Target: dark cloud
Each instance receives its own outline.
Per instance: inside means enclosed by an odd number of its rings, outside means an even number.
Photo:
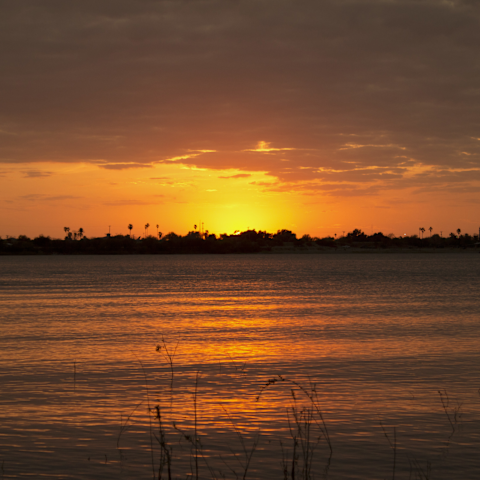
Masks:
[[[146,164],[117,164],[114,163],[110,164],[102,164],[98,165],[100,168],[112,170],[122,170],[126,169],[143,168],[152,168],[152,165]]]
[[[22,171],[24,178],[38,178],[49,177],[55,173],[48,171],[31,170],[27,170],[29,171]]]
[[[229,179],[246,178],[251,177],[251,174],[234,174],[236,175],[226,176],[220,176],[217,178],[224,179]]]
[[[108,206],[135,206],[158,205],[164,203],[157,200],[151,199],[153,200],[145,199],[146,200],[138,199],[117,199],[119,200],[114,200],[103,202],[103,205]]]
[[[270,192],[289,193],[294,192],[301,193],[305,195],[309,195],[317,193],[321,193],[326,196],[345,197],[370,196],[379,194],[379,193],[386,188],[380,185],[374,185],[366,187],[357,186],[355,183],[324,183],[320,184],[309,182],[298,182],[290,184],[286,183],[280,184],[264,184],[265,190]],[[261,183],[262,182],[258,182],[257,185]]]
[[[419,164],[440,169],[480,169],[480,3],[471,1],[405,0],[308,0],[297,2],[284,0],[204,1],[149,1],[119,0],[71,2],[26,0],[2,3],[0,22],[0,59],[2,66],[0,81],[0,162],[9,163],[48,161],[68,162],[87,161],[108,169],[136,168],[182,156],[181,163],[208,168],[266,172],[284,181],[347,179],[359,183],[376,181],[402,188],[412,182],[401,170]],[[271,147],[295,149],[264,152],[250,152],[259,141],[271,142]],[[437,182],[436,173],[427,172],[425,181]],[[199,150],[218,150],[198,155]]]
[[[20,199],[35,202],[53,202],[71,200],[78,200],[84,198],[80,196],[66,195],[57,195],[35,194],[22,195],[24,196],[19,197]]]
[[[279,184],[275,182],[253,181],[253,182],[249,182],[250,185],[254,185],[268,187],[274,186]]]

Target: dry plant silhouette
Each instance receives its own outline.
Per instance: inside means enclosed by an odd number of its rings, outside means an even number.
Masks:
[[[121,416],[117,444],[121,467],[125,457],[121,445],[123,436],[127,433],[134,417],[143,405],[147,407],[151,472],[153,480],[171,480],[175,478],[208,479],[217,480],[230,478],[245,480],[252,476],[259,446],[267,436],[258,425],[248,427],[248,422],[239,428],[238,421],[224,405],[219,405],[225,414],[222,427],[225,432],[230,424],[228,442],[222,443],[221,448],[208,444],[213,439],[200,430],[202,423],[199,405],[202,395],[202,381],[205,375],[198,369],[184,371],[179,364],[175,383],[177,388],[172,390],[174,374],[174,360],[178,345],[178,341],[172,346],[163,336],[157,350],[162,352],[162,358],[168,368],[164,375],[165,387],[160,392],[158,401],[152,402],[152,388],[143,363],[138,360],[144,378],[145,399],[136,404],[126,417]],[[277,375],[262,383],[253,403],[269,402],[267,392],[273,389],[282,390],[271,393],[286,397],[285,414],[286,429],[278,439],[270,441],[279,442],[278,457],[271,459],[273,471],[280,471],[282,480],[310,480],[329,477],[334,451],[334,447],[329,426],[322,407],[321,394],[317,385],[310,380],[305,384],[283,375]],[[392,461],[389,476],[394,480],[409,471],[409,480],[432,480],[432,463],[430,458],[417,458],[417,452],[408,451],[405,444],[399,443],[398,426],[380,422],[381,430],[392,452]],[[454,402],[445,389],[438,391],[441,406],[451,431],[447,441],[447,446],[458,429],[462,404],[455,400]],[[231,378],[244,378],[245,363],[240,369],[232,358],[228,356],[232,370],[224,375],[230,383]],[[173,397],[177,389],[183,389],[179,398],[183,399],[180,408],[165,399],[165,395]],[[213,380],[207,377],[205,385]],[[181,377],[178,372],[185,372]],[[239,369],[242,375],[238,376]]]
[[[393,467],[392,480],[395,480],[396,465],[397,447],[396,427],[393,427],[393,444],[392,442],[389,435],[388,434],[384,427],[382,422],[380,422],[381,427],[383,431],[384,435],[393,451]]]
[[[174,347],[169,347],[167,342],[162,334],[161,339],[161,343],[157,345],[156,350],[158,352],[160,352],[170,367],[171,373],[171,384],[173,387],[174,376],[173,361],[175,357],[179,343],[178,340]]]

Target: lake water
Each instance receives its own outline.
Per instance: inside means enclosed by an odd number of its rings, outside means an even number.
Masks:
[[[195,447],[199,479],[243,478],[248,463],[247,479],[291,479],[293,465],[296,478],[365,479],[479,479],[480,471],[480,254],[441,254],[158,256],[0,257],[0,478],[119,479],[157,479],[161,455],[170,455],[171,478],[196,478]],[[160,436],[154,413],[159,404],[164,435],[162,448],[154,435]],[[165,345],[172,357],[173,380]],[[169,478],[166,463],[161,478]]]

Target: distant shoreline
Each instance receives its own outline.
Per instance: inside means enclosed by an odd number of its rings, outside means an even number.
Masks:
[[[53,239],[41,235],[33,239],[21,235],[17,238],[0,239],[0,255],[129,255],[214,254],[218,255],[233,254],[266,254],[271,255],[294,254],[336,255],[400,253],[404,254],[433,253],[475,253],[480,251],[480,243],[478,235],[460,234],[460,229],[446,237],[435,235],[423,239],[417,236],[403,237],[386,236],[379,232],[369,236],[357,229],[340,238],[327,237],[319,238],[307,235],[297,238],[296,234],[288,230],[280,230],[274,234],[266,232],[251,230],[230,235],[223,234],[218,237],[212,234],[195,231],[181,237],[172,232],[164,236],[159,231],[156,237],[147,235],[143,238],[126,235],[119,235],[96,238],[87,238],[81,228],[78,232],[68,231],[64,239]]]
[[[345,249],[341,248],[333,249],[322,248],[316,249],[308,249],[275,247],[268,251],[246,252],[166,252],[154,253],[148,252],[144,253],[132,252],[108,252],[64,253],[54,252],[50,253],[40,252],[32,252],[12,253],[0,252],[0,257],[41,257],[64,256],[76,257],[91,256],[166,256],[179,255],[186,256],[195,255],[208,256],[243,255],[268,256],[289,255],[339,255],[343,256],[350,255],[384,255],[391,254],[414,255],[443,255],[447,254],[464,255],[476,255],[480,253],[480,249],[440,248],[435,249],[429,248],[395,248],[387,249],[353,248]]]

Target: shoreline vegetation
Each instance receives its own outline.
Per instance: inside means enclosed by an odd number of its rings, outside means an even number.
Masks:
[[[81,229],[77,232],[72,232],[65,226],[65,239],[55,239],[42,235],[32,239],[24,235],[15,237],[0,238],[0,255],[95,255],[168,254],[209,254],[254,253],[280,254],[285,253],[369,253],[378,252],[403,253],[420,252],[424,253],[449,252],[480,252],[480,244],[478,235],[461,234],[460,229],[446,237],[435,234],[423,239],[417,235],[396,237],[392,234],[386,235],[380,232],[368,236],[358,228],[339,238],[329,237],[320,238],[304,235],[300,238],[290,230],[280,230],[273,234],[265,231],[248,230],[231,235],[223,234],[219,236],[205,232],[191,231],[183,237],[172,232],[164,236],[159,232],[157,236],[146,235],[137,238],[131,235],[119,235],[94,238],[87,238]]]

